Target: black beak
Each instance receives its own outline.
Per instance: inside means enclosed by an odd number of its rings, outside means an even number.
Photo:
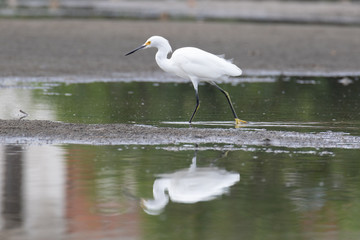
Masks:
[[[133,50],[126,54],[124,55],[127,56],[141,49],[146,47],[148,45],[142,45],[137,48]]]

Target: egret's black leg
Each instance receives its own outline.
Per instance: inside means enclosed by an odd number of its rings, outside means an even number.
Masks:
[[[189,121],[189,123],[191,123],[195,115],[198,110],[200,105],[199,101],[199,97],[198,92],[199,91],[195,90],[196,98],[196,106],[192,115]]]
[[[238,124],[242,123],[246,123],[246,121],[240,120],[237,115],[234,108],[230,98],[230,96],[227,91],[224,90],[220,87],[214,82],[211,82],[212,86],[213,85],[221,91],[225,96],[229,104],[235,119],[237,125]]]

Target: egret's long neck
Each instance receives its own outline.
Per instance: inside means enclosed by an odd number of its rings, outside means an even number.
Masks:
[[[144,199],[143,204],[147,211],[151,212],[154,214],[159,211],[163,209],[167,204],[169,202],[169,198],[166,194],[165,192],[168,188],[169,181],[166,179],[156,179],[153,186],[153,191],[154,199],[150,200],[145,200]]]
[[[170,59],[167,58],[168,54],[172,52],[171,46],[169,44],[165,44],[158,47],[158,50],[155,56],[155,59],[157,63],[161,69],[167,72],[172,72],[172,65]]]

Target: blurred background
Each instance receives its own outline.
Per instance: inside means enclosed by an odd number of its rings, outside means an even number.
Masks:
[[[140,0],[131,1],[129,0],[0,0],[0,16],[31,16],[82,17],[110,17],[123,18],[182,19],[198,19],[202,20],[207,19],[234,19],[248,21],[276,21],[299,22],[315,22],[359,24],[359,10],[358,5],[359,1],[355,0],[321,0],[298,1],[286,0],[282,1],[266,0],[262,1],[240,0],[227,0],[223,1],[209,0],[158,0],[154,1]]]

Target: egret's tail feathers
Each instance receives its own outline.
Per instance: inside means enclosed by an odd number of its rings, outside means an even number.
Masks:
[[[234,64],[230,64],[232,65],[228,64],[231,66],[228,66],[226,70],[227,70],[227,74],[230,76],[237,77],[235,76],[240,76],[242,74],[242,70]]]
[[[220,54],[222,55],[215,55],[223,59],[227,62],[233,64],[233,59],[227,59],[225,58],[225,54]]]
[[[232,64],[233,64],[233,58],[231,59],[226,59],[226,61]]]
[[[223,69],[225,70],[225,74],[229,76],[240,76],[242,74],[242,70],[233,63],[233,59],[225,59],[225,55],[224,54],[220,55],[216,55],[223,60]]]

